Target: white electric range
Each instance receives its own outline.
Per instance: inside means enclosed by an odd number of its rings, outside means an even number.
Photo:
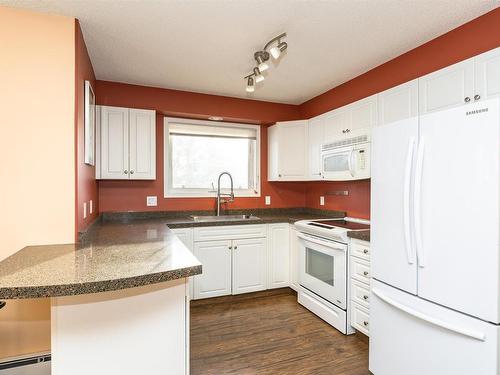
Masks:
[[[335,219],[307,220],[298,221],[294,224],[298,231],[299,245],[299,279],[300,289],[298,293],[298,302],[346,335],[356,332],[350,325],[350,315],[348,309],[348,280],[349,276],[348,265],[348,239],[347,232],[370,229],[370,222],[366,220],[346,217]]]

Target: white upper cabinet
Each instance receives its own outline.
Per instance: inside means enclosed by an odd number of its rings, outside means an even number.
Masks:
[[[335,110],[328,112],[325,116],[325,127],[324,131],[325,137],[325,143],[333,141],[339,139],[345,138],[346,135],[350,126],[350,116],[349,111],[347,107],[342,107]]]
[[[317,180],[322,179],[321,172],[321,147],[324,142],[325,138],[325,121],[324,117],[317,117],[319,118],[314,118],[309,121],[308,128],[309,156],[308,154],[309,164],[309,180]]]
[[[129,179],[144,180],[156,178],[156,149],[155,126],[156,120],[155,111],[117,107],[100,106],[101,117],[97,124],[96,179]]]
[[[306,180],[308,176],[308,139],[307,135],[308,131],[308,121],[295,121],[281,122],[268,128],[268,181],[295,181]]]
[[[475,72],[474,76],[475,82],[474,100],[489,99],[496,96],[500,96],[500,47],[482,54],[474,58]]]
[[[385,91],[378,94],[378,121],[377,125],[383,125],[397,121],[403,120],[418,116],[418,79],[408,82]]]
[[[114,107],[101,107],[100,152],[100,165],[96,166],[101,170],[100,178],[105,179],[129,179],[128,171],[129,165],[129,117],[129,112],[128,108]]]
[[[419,80],[419,111],[420,115],[461,105],[468,102],[473,101],[474,93],[474,59],[472,58],[423,76]]]

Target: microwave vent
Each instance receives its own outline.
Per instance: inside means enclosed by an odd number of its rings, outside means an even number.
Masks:
[[[368,136],[366,135],[361,135],[363,136],[359,136],[340,140],[322,145],[322,151],[325,151],[343,146],[345,146],[368,142]]]

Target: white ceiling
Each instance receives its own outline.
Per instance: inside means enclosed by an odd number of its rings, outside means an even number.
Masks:
[[[89,53],[98,79],[286,103],[299,104],[497,7],[500,1],[496,0],[262,0],[146,0],[139,1],[110,0],[0,0],[0,4],[32,9],[37,11],[74,16],[80,20]],[[253,52],[261,48],[270,39],[284,31],[288,33],[287,41],[289,45],[286,55],[269,69],[265,80],[253,94],[246,94],[244,77],[253,67]]]

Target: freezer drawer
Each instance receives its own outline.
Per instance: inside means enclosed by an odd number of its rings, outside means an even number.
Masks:
[[[376,375],[440,375],[444,374],[463,375],[499,375],[498,352],[499,327],[443,307],[396,289],[373,279],[370,304],[370,345],[369,368]]]

